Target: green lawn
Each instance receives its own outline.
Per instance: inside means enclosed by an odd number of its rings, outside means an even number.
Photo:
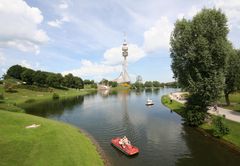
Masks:
[[[240,92],[235,92],[237,93],[230,94],[229,97],[231,104],[230,106],[226,106],[225,104],[226,104],[224,96],[220,99],[220,103],[222,104],[224,108],[234,110],[240,112]]]
[[[227,141],[235,145],[240,148],[240,123],[231,121],[231,120],[224,119],[224,122],[230,130],[230,133],[227,135],[223,136],[223,138],[222,139]],[[182,112],[184,108],[184,105],[178,102],[173,100],[172,104],[171,102],[170,104],[170,100],[169,96],[165,95],[166,96],[163,96],[161,100],[164,105],[170,109],[176,112],[181,115]],[[206,131],[211,134],[212,132],[213,126],[210,124],[205,123],[199,127],[203,129]]]
[[[97,166],[104,165],[103,161],[100,156],[97,152],[96,148],[91,142],[84,134],[79,132],[79,129],[63,123],[50,120],[22,113],[17,113],[6,111],[0,110],[0,165],[3,166],[15,165],[32,166],[36,165],[51,166],[63,166],[82,165]],[[32,129],[26,129],[25,126],[33,124],[33,123],[42,125],[40,127]]]
[[[163,97],[162,95],[161,102],[170,109],[179,114],[180,115],[182,114],[184,107],[184,105],[183,104],[178,102],[174,100],[173,99],[171,104],[170,97],[166,95],[164,95]]]
[[[73,89],[64,90],[58,89],[53,89],[53,92],[46,92],[34,91],[26,89],[22,89],[18,88],[16,93],[8,93],[4,91],[3,85],[0,85],[0,93],[3,93],[4,97],[4,98],[3,102],[0,102],[0,109],[16,112],[22,112],[23,110],[17,106],[23,107],[21,106],[25,106],[29,104],[33,104],[37,102],[43,102],[47,100],[51,100],[52,98],[53,93],[55,93],[59,94],[60,98],[73,97],[73,96],[84,95],[85,95],[97,90],[91,89],[83,89],[79,90]],[[32,100],[31,102],[27,102],[30,100]]]

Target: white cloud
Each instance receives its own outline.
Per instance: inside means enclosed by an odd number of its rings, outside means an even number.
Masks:
[[[144,32],[144,50],[147,52],[153,52],[159,49],[167,49],[169,48],[170,36],[173,29],[173,24],[169,21],[167,17],[161,17],[150,29]]]
[[[81,67],[78,69],[71,70],[63,72],[62,74],[65,75],[69,73],[72,73],[73,75],[82,77],[85,76],[96,76],[103,75],[115,72],[120,72],[122,68],[121,65],[112,66],[99,63],[94,63],[88,60],[82,60],[81,63]]]
[[[185,13],[179,13],[177,16],[178,19],[181,19],[185,17],[185,18],[192,19],[192,17],[196,15],[201,9],[202,8],[197,8],[196,6],[192,6],[189,11],[184,14]]]
[[[43,21],[43,17],[40,10],[38,8],[34,7],[30,7],[25,1],[21,0],[9,0],[7,1],[0,1],[0,47],[10,47],[18,49],[22,51],[33,51],[36,53],[40,52],[39,51],[39,45],[44,43],[48,41],[49,39],[47,35],[43,30],[38,28],[38,25]]]
[[[19,64],[22,66],[27,67],[25,68],[29,68],[35,70],[44,70],[44,68],[38,63],[40,62],[31,63],[24,59],[25,60],[21,60]]]
[[[20,64],[22,66],[28,68],[33,69],[32,65],[25,60],[22,60]]]
[[[112,65],[119,64],[123,61],[122,52],[122,46],[118,46],[120,47],[116,47],[106,50],[104,54],[104,59],[103,63],[105,64]],[[134,44],[129,44],[128,47],[129,56],[127,58],[128,62],[132,63],[137,61],[144,57],[145,55],[145,53],[143,49]]]
[[[59,5],[60,6],[58,6],[60,10],[57,11],[60,13],[61,17],[60,19],[56,19],[51,21],[48,21],[47,24],[52,27],[60,28],[65,22],[70,22],[70,19],[67,13],[67,10],[69,6],[67,2],[66,1],[62,1]]]
[[[229,20],[230,25],[229,23],[230,29],[233,26],[237,26],[235,27],[240,28],[240,16],[239,18],[240,14],[240,1],[238,0],[230,0],[226,1],[222,0],[213,0],[213,5],[217,8],[221,8],[226,14]]]
[[[64,15],[61,19],[57,19],[53,21],[49,21],[48,24],[50,26],[60,28],[61,27],[63,23],[68,22],[70,21],[69,17],[66,15]]]

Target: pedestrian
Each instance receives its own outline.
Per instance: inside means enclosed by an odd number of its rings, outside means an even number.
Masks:
[[[216,104],[212,107],[214,108],[214,112],[217,112],[217,105]]]

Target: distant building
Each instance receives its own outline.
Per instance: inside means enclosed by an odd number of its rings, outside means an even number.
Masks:
[[[127,71],[127,62],[128,50],[128,46],[126,40],[126,38],[125,38],[123,43],[122,50],[122,56],[124,57],[122,65],[122,71],[119,76],[119,77],[112,81],[119,83],[130,83],[130,78]]]

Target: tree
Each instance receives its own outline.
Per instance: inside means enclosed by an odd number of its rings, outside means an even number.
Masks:
[[[160,87],[160,82],[158,81],[153,81],[152,83],[153,87]]]
[[[87,85],[88,84],[92,84],[92,82],[90,80],[86,79],[85,81],[84,79],[84,84]]]
[[[21,73],[25,71],[23,70],[26,70],[26,68],[19,65],[13,65],[15,66],[11,66],[8,70],[7,72],[7,76],[9,76],[17,79],[21,79]]]
[[[118,86],[118,83],[114,81],[110,81],[108,82],[109,86],[116,87]]]
[[[148,88],[152,88],[153,85],[151,81],[146,81],[144,84],[145,87]]]
[[[74,76],[70,73],[66,75],[65,75],[63,79],[63,82],[64,86],[71,88],[75,87],[74,86]]]
[[[82,89],[84,87],[83,80],[79,77],[74,77],[74,83],[73,88],[80,89]]]
[[[45,85],[46,84],[46,80],[47,74],[44,72],[37,70],[39,71],[36,71],[33,77],[33,82],[38,85],[41,86]]]
[[[108,85],[109,81],[108,80],[103,78],[100,82],[100,84]]]
[[[229,94],[234,92],[239,89],[240,89],[240,50],[232,50],[230,53],[226,70],[225,79],[225,83],[224,94],[227,106],[228,105],[230,105]]]
[[[61,74],[54,74],[52,73],[48,75],[46,81],[46,82],[49,86],[57,88],[61,87],[62,82],[63,78]]]
[[[171,66],[175,77],[178,81],[181,87],[189,91],[190,95],[187,102],[187,114],[184,119],[191,125],[195,126],[199,125],[203,121],[207,110],[207,106],[218,99],[223,89],[224,77],[224,72],[226,65],[226,61],[230,45],[229,41],[227,39],[228,30],[226,17],[220,10],[212,9],[204,9],[190,20],[183,19],[176,22],[174,30],[171,37],[171,46],[170,53],[171,51],[172,64]],[[196,121],[190,121],[190,119],[196,119]]]
[[[31,69],[28,69],[24,70],[21,74],[21,80],[25,82],[29,85],[32,85],[33,83],[33,78],[35,74],[35,71]]]

